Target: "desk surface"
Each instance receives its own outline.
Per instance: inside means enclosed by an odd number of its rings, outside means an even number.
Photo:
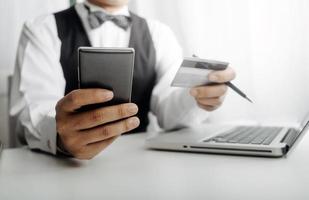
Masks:
[[[79,161],[72,159],[57,158],[49,155],[33,152],[25,148],[4,150],[0,159],[0,199],[83,199],[143,199],[178,199],[204,199],[217,200],[230,199],[259,199],[302,200],[309,199],[309,135],[305,135],[299,143],[286,158],[269,158],[249,157],[188,153],[155,151],[144,149],[145,134],[121,136],[113,145],[94,159],[89,161]]]

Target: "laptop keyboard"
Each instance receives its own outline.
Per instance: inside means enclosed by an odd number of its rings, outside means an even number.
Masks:
[[[206,142],[229,143],[248,144],[269,145],[276,137],[280,132],[283,129],[280,127],[247,127],[243,126],[245,127],[239,127],[228,132],[229,133],[224,133],[211,138],[203,141]]]

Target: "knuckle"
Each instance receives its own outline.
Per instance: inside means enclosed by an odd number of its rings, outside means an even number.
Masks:
[[[124,104],[122,104],[118,106],[117,109],[118,116],[122,118],[122,117],[126,116],[126,108]]]
[[[56,111],[55,119],[56,125],[56,129],[57,131],[61,131],[61,132],[66,130],[68,126],[68,124],[67,115],[65,113],[57,112]]]
[[[62,109],[62,100],[59,100],[56,105],[55,107],[56,113],[60,112]]]
[[[201,88],[197,88],[196,90],[198,94],[198,96],[203,96],[206,92],[207,94],[207,89],[208,91],[207,87],[208,86]]]
[[[137,117],[134,117],[127,119],[124,121],[124,125],[123,126],[124,132],[130,131],[131,130],[139,126],[140,122],[139,118]]]
[[[74,152],[78,147],[79,147],[78,142],[77,140],[71,137],[64,137],[63,140],[63,142],[65,145],[69,150]]]
[[[131,128],[130,121],[129,120],[125,120],[122,124],[123,124],[123,131],[126,132],[130,130]]]
[[[104,115],[103,111],[93,111],[91,115],[91,120],[94,122],[99,122],[104,120]]]
[[[209,94],[209,89],[206,85],[205,87],[196,89],[198,94],[196,98],[205,97],[203,96],[208,96]]]
[[[225,78],[222,74],[218,74],[217,77],[217,81],[215,82],[222,83],[220,82],[225,82]]]
[[[72,91],[67,97],[69,102],[71,103],[69,104],[76,105],[80,105],[78,104],[79,102],[79,96],[76,91]]]
[[[71,125],[73,129],[78,130],[76,129],[80,129],[83,125],[83,120],[79,119],[73,120],[75,122],[72,122],[72,125]]]
[[[104,138],[108,138],[111,134],[110,128],[107,126],[104,127],[103,126],[100,132],[100,135]]]
[[[66,126],[67,127],[65,123],[62,123],[58,121],[60,120],[56,120],[56,129],[58,133],[62,133],[66,132],[66,128],[67,130]]]

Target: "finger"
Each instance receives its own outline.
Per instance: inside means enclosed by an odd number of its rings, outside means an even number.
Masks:
[[[91,159],[103,150],[108,146],[119,137],[117,136],[110,138],[103,141],[89,145],[84,146],[81,152],[79,152],[73,156],[76,158],[79,159],[87,160]]]
[[[214,71],[209,74],[208,77],[210,81],[218,83],[223,83],[228,82],[234,79],[236,75],[234,70],[232,68],[228,67],[227,69],[219,71]]]
[[[105,89],[79,89],[71,92],[62,99],[58,104],[56,108],[57,109],[61,108],[63,110],[68,112],[72,112],[86,105],[100,103],[106,102],[112,99],[113,97],[113,92]]]
[[[223,102],[224,97],[223,99],[223,97],[218,97],[220,98],[208,98],[196,99],[198,103],[198,104],[206,106],[221,106]]]
[[[118,136],[122,134],[130,131],[138,127],[140,123],[139,119],[136,117],[132,117],[121,121],[102,126],[92,129],[87,130],[80,132],[80,139],[83,143],[84,145],[88,145],[94,143],[100,142],[113,137]]]
[[[74,116],[72,121],[73,125],[72,124],[74,130],[79,130],[92,128],[97,126],[129,117],[137,114],[138,110],[138,108],[136,104],[132,103],[125,103],[127,104],[122,104],[118,105],[105,107],[94,110],[88,111],[83,113],[79,113]]]
[[[224,84],[219,84],[221,85],[202,86],[193,88],[190,90],[190,94],[196,98],[213,98],[217,97],[222,96],[227,92],[227,86]]]
[[[207,106],[199,104],[198,105],[199,107],[205,110],[209,111],[213,111],[217,109],[219,107],[217,106]]]

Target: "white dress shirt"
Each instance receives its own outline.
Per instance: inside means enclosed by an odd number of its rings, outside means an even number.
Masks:
[[[17,54],[15,71],[13,79],[10,114],[18,118],[17,131],[23,131],[25,134],[25,138],[30,148],[40,149],[44,151],[56,154],[56,138],[55,105],[64,95],[66,81],[65,80],[60,62],[61,42],[58,36],[56,24],[54,15],[48,15],[39,17],[33,20],[26,22],[22,31]],[[147,23],[149,27],[156,52],[156,64],[155,68],[157,75],[156,85],[152,93],[151,102],[151,112],[157,117],[160,127],[164,129],[170,129],[185,126],[190,126],[200,123],[208,117],[208,113],[197,106],[194,98],[190,96],[187,89],[175,88],[169,86],[182,60],[182,50],[173,33],[167,26],[157,21],[146,19]],[[92,45],[96,47],[128,47],[130,35],[130,28],[125,31],[112,22],[108,21],[104,23],[97,29],[91,30],[87,21],[87,15],[88,13],[83,4],[77,4],[75,7],[82,21]],[[113,14],[129,15],[128,7],[124,7]],[[87,2],[84,2],[89,6],[91,11],[100,10],[104,11],[103,9]]]

